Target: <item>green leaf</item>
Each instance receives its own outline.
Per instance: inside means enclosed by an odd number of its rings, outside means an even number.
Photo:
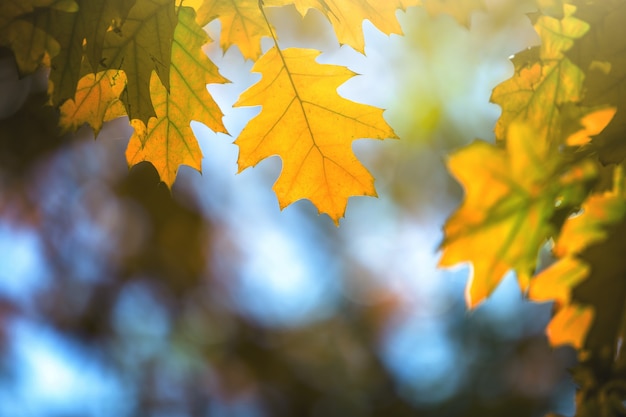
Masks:
[[[138,119],[147,125],[149,118],[156,115],[151,101],[150,90],[151,71],[155,71],[164,87],[169,91],[169,82],[171,51],[174,32],[177,22],[173,0],[137,0],[121,27],[117,28],[106,33],[100,64],[101,69],[120,69],[125,72],[127,79],[127,86],[121,97],[130,119]]]
[[[81,66],[84,54],[86,56],[91,67],[91,72],[95,72],[100,64],[105,36],[110,27],[119,28],[135,3],[135,0],[78,0],[78,11],[74,13],[67,13],[56,11],[51,13],[52,24],[49,32],[60,44],[64,46],[52,60],[52,70],[50,74],[50,80],[54,87],[52,95],[52,101],[55,105],[59,105],[69,98],[74,98],[78,81],[84,73],[81,73]]]

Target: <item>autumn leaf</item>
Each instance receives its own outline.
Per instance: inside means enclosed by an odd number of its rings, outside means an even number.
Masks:
[[[140,119],[145,125],[155,114],[150,95],[151,75],[154,70],[165,87],[169,91],[169,80],[172,39],[177,20],[174,8],[174,2],[170,0],[137,0],[123,24],[118,30],[108,31],[105,36],[100,69],[116,69],[125,71],[127,81],[127,85],[121,97],[130,119]]]
[[[556,346],[568,344],[577,349],[582,348],[589,329],[594,317],[594,313],[592,308],[575,304],[571,304],[559,310],[548,325],[546,329],[546,334],[551,345]]]
[[[52,56],[58,54],[61,48],[59,44],[47,31],[50,24],[50,11],[55,10],[70,12],[76,11],[78,7],[74,1],[64,0],[3,0],[0,4],[0,45],[12,48],[20,72],[24,74],[32,73],[41,66],[45,55]]]
[[[120,26],[135,3],[135,0],[76,0],[78,4],[78,11],[69,13],[51,11],[51,17],[52,22],[48,31],[64,48],[52,59],[50,79],[54,87],[52,94],[52,102],[58,105],[62,104],[65,100],[74,96],[81,73],[82,60],[84,55],[90,65],[90,72],[96,70],[100,64],[105,36],[113,24],[116,29]]]
[[[557,19],[547,16],[540,16],[534,26],[541,39],[542,45],[516,55],[513,59],[515,73],[513,77],[497,86],[493,91],[491,101],[501,106],[502,114],[495,127],[496,139],[504,140],[508,126],[515,120],[521,119],[530,124],[541,134],[535,139],[550,141],[557,144],[566,139],[561,131],[563,125],[569,123],[570,119],[562,115],[560,109],[564,104],[579,102],[582,97],[582,84],[585,74],[563,53],[571,48],[575,40],[580,38],[589,30],[589,24],[573,16],[576,9],[573,5],[565,5],[563,19]]]
[[[280,51],[274,47],[262,56],[255,64],[252,71],[262,73],[262,79],[242,94],[235,106],[262,106],[261,113],[249,122],[235,142],[240,148],[238,163],[240,172],[272,155],[279,155],[283,164],[282,171],[274,186],[281,209],[300,199],[309,199],[318,209],[320,213],[327,213],[336,224],[344,214],[348,198],[355,195],[376,196],[371,174],[365,169],[352,152],[352,141],[361,138],[383,139],[396,137],[394,133],[384,120],[380,109],[346,100],[338,95],[336,88],[355,74],[344,67],[318,64],[315,60],[320,51],[292,48]]]
[[[316,9],[323,13],[332,24],[339,43],[348,45],[360,52],[364,53],[364,37],[362,29],[363,21],[367,19],[382,32],[386,34],[402,34],[401,28],[396,17],[396,12],[399,8],[403,10],[410,6],[419,5],[419,0],[387,0],[383,1],[371,0],[267,0],[265,5],[280,6],[293,4],[303,17],[311,9]]]
[[[173,184],[179,167],[182,163],[201,171],[201,151],[190,126],[192,120],[203,123],[216,132],[227,132],[221,121],[223,114],[205,87],[209,83],[224,83],[228,81],[218,73],[217,68],[202,51],[201,47],[210,40],[202,28],[196,23],[194,10],[185,6],[178,9],[178,24],[175,31],[172,49],[170,80],[170,92],[168,93],[157,76],[153,74],[150,85],[153,102],[157,117],[150,120],[147,126],[138,120],[132,121],[136,131],[131,138],[126,153],[127,161],[131,165],[144,161],[149,161],[155,166],[162,180],[169,186]]]
[[[95,74],[91,73],[81,78],[78,84],[76,93],[74,98],[64,102],[60,109],[60,118],[59,123],[64,131],[75,130],[87,122],[91,126],[97,136],[104,122],[125,115],[125,109],[119,98],[126,85],[125,75],[122,71],[114,70],[106,70]]]
[[[444,227],[443,253],[440,262],[440,266],[452,266],[469,260],[473,266],[473,272],[468,285],[466,296],[468,305],[474,307],[494,290],[508,270],[515,270],[522,288],[526,288],[534,269],[539,248],[554,231],[550,219],[557,204],[568,205],[581,196],[584,183],[595,176],[595,166],[587,160],[564,173],[560,171],[559,155],[553,153],[547,141],[534,141],[536,132],[531,126],[520,123],[512,123],[509,128],[505,148],[478,141],[452,155],[448,162],[449,170],[465,188],[465,198],[459,209],[449,218]]]
[[[202,26],[218,17],[222,26],[220,40],[221,47],[225,51],[232,45],[237,45],[245,59],[257,59],[261,54],[261,38],[265,36],[271,37],[270,28],[260,9],[259,0],[206,0],[192,3],[197,9],[197,21]]]
[[[560,257],[577,254],[583,251],[588,246],[606,239],[608,233],[605,229],[610,225],[620,222],[626,213],[626,195],[624,191],[623,169],[615,168],[614,189],[603,193],[590,195],[581,208],[581,213],[570,217],[564,224],[554,249],[554,253]]]

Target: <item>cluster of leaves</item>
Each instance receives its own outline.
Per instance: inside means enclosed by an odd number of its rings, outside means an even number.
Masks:
[[[238,164],[241,171],[272,155],[281,156],[283,169],[274,187],[281,208],[305,197],[337,224],[351,195],[375,195],[374,179],[351,151],[352,140],[395,138],[394,132],[383,119],[381,109],[348,100],[338,95],[337,88],[354,74],[344,67],[316,63],[319,51],[297,48],[282,49],[265,8],[292,5],[303,15],[313,8],[330,20],[339,42],[364,52],[363,22],[366,18],[385,34],[400,33],[395,11],[419,5],[435,14],[445,12],[467,25],[469,13],[484,6],[481,0],[341,0],[6,0],[0,3],[0,46],[11,48],[22,75],[49,66],[49,103],[61,112],[61,128],[73,131],[87,122],[97,135],[105,121],[127,115],[134,130],[125,155],[130,165],[149,160],[155,167],[162,181],[171,187],[181,164],[200,170],[202,154],[189,123],[199,121],[216,132],[228,133],[222,122],[222,112],[206,88],[207,84],[228,82],[201,49],[210,40],[202,27],[218,18],[222,25],[220,45],[225,50],[235,45],[263,78],[240,96],[235,106],[261,106],[261,113],[251,120],[235,141],[240,150]],[[470,261],[474,267],[467,291],[468,305],[475,306],[493,291],[508,271],[515,271],[521,287],[535,301],[555,300],[555,315],[546,332],[554,345],[570,343],[584,353],[578,374],[582,385],[579,415],[616,415],[624,411],[626,355],[626,265],[618,251],[626,223],[626,201],[623,136],[626,128],[626,37],[620,35],[620,23],[626,16],[626,0],[537,0],[539,12],[532,16],[542,44],[514,56],[515,75],[495,88],[491,100],[503,108],[496,127],[496,144],[477,141],[449,157],[449,169],[467,190],[463,203],[446,223],[441,266]],[[546,268],[536,265],[540,250],[549,250],[556,259]],[[261,46],[261,37],[272,38],[275,45],[263,53]]]
[[[515,271],[521,289],[534,301],[555,301],[555,314],[546,331],[552,345],[571,344],[580,351],[581,366],[574,372],[580,385],[578,416],[624,416],[626,393],[626,278],[622,251],[626,208],[625,173],[624,169],[626,124],[626,43],[621,25],[626,15],[626,0],[566,2],[559,7],[531,16],[542,44],[514,55],[515,75],[493,89],[492,101],[500,105],[503,111],[495,129],[497,144],[477,141],[452,155],[448,162],[450,171],[465,188],[465,200],[446,223],[441,266],[470,261],[474,269],[466,293],[468,305],[475,306],[492,292],[508,271]],[[537,262],[541,250],[551,252],[554,261],[546,267]]]
[[[256,61],[252,71],[262,73],[262,79],[242,95],[235,106],[262,106],[262,112],[249,123],[236,140],[240,150],[239,170],[243,170],[272,155],[279,155],[283,164],[282,172],[274,187],[281,209],[299,199],[309,199],[321,213],[327,213],[336,223],[344,214],[348,198],[355,195],[375,195],[374,179],[351,151],[351,141],[361,138],[383,139],[396,137],[383,118],[381,109],[353,102],[338,95],[337,88],[355,74],[343,67],[316,63],[320,51],[297,48],[282,49],[272,26],[265,13],[266,8],[293,5],[304,16],[311,8],[320,11],[331,22],[339,42],[364,53],[363,20],[368,19],[385,34],[401,32],[394,12],[409,6],[422,5],[432,13],[449,12],[467,24],[469,12],[481,6],[481,0],[463,0],[458,5],[440,0],[398,0],[379,2],[372,0],[333,1],[321,0],[6,0],[0,6],[0,45],[12,48],[21,73],[29,73],[44,65],[50,66],[50,102],[61,110],[61,128],[73,131],[87,122],[97,135],[104,122],[126,114],[135,130],[125,154],[130,165],[149,160],[156,168],[162,181],[171,186],[175,180],[179,166],[183,164],[200,170],[202,154],[190,126],[191,121],[201,122],[214,131],[228,133],[222,122],[222,112],[207,90],[206,84],[228,82],[201,49],[210,40],[202,27],[218,18],[222,27],[220,43],[224,51],[236,45],[245,58]],[[264,53],[261,48],[262,37],[273,38],[275,46]]]

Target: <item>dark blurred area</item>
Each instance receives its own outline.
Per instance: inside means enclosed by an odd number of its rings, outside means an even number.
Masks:
[[[573,415],[574,385],[567,371],[576,361],[572,349],[550,349],[543,332],[550,315],[550,305],[525,304],[510,276],[490,301],[474,312],[466,312],[462,293],[468,270],[437,272],[437,290],[419,292],[407,302],[392,285],[397,261],[419,266],[422,258],[412,252],[379,261],[390,276],[375,277],[379,270],[354,255],[362,243],[352,224],[336,230],[304,204],[285,215],[285,222],[297,219],[290,230],[305,252],[319,254],[302,264],[319,283],[325,283],[313,313],[296,322],[273,320],[262,315],[287,301],[251,289],[242,292],[250,275],[264,278],[263,262],[251,263],[256,247],[270,252],[286,250],[259,235],[252,241],[233,224],[263,222],[265,217],[227,220],[211,209],[225,193],[205,172],[202,182],[182,176],[170,192],[150,164],[142,163],[128,170],[123,154],[130,132],[126,119],[107,124],[96,142],[87,128],[63,136],[57,128],[58,112],[45,105],[45,72],[19,81],[9,54],[3,52],[0,71],[4,102],[9,102],[0,116],[0,282],[0,378],[0,417],[121,417],[420,416],[533,417],[551,411]],[[394,165],[393,172],[408,178],[394,189],[398,205],[385,210],[407,221],[375,241],[375,245],[402,244],[401,236],[414,225],[428,222],[427,213],[439,210],[431,205],[458,201],[460,190],[447,178],[441,197],[413,198],[408,186],[426,178],[407,177],[417,171],[427,176],[427,167],[439,158],[442,148],[414,148]],[[286,280],[298,278],[291,263],[279,268]],[[422,247],[424,259],[437,262],[433,247]],[[292,302],[287,318],[305,307]]]

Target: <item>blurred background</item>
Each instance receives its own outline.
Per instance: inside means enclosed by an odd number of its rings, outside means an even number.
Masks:
[[[385,36],[365,21],[366,57],[338,44],[329,23],[315,10],[302,19],[292,7],[268,10],[283,45],[321,49],[320,62],[345,65],[359,74],[338,89],[342,96],[387,109],[384,116],[402,140],[356,141],[353,149],[375,177],[379,198],[352,198],[339,228],[304,200],[280,211],[271,186],[280,171],[280,160],[274,157],[236,176],[237,149],[232,140],[259,108],[230,108],[241,92],[259,79],[235,47],[223,54],[216,42],[205,49],[231,84],[208,86],[226,115],[224,121],[232,137],[214,133],[199,123],[193,127],[205,155],[202,175],[183,166],[171,192],[160,181],[152,166],[143,162],[129,170],[123,154],[131,131],[125,118],[107,124],[96,141],[88,127],[70,135],[57,131],[57,112],[45,106],[45,73],[18,79],[10,54],[0,53],[0,276],[0,417],[93,417],[448,416],[542,416],[550,410],[565,415],[574,414],[574,385],[567,372],[576,360],[572,349],[550,349],[543,333],[552,305],[524,302],[513,276],[508,276],[493,296],[475,311],[467,312],[463,295],[469,267],[443,271],[436,268],[442,223],[462,199],[462,190],[445,172],[445,155],[477,138],[492,140],[499,107],[488,102],[493,87],[513,74],[509,56],[537,42],[528,16],[531,1],[495,0],[472,15],[470,30],[447,16],[430,17],[421,7],[397,13],[406,36]],[[206,28],[212,39],[219,38],[219,21]]]

